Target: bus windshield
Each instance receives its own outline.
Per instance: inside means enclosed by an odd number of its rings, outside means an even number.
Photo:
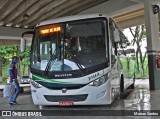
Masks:
[[[95,66],[97,66],[108,61],[108,55],[106,45],[105,34],[106,26],[105,22],[107,22],[103,19],[94,19],[90,20],[72,21],[69,22],[44,26],[38,27],[32,43],[31,58],[31,68],[44,71],[66,71],[77,70],[81,70]]]

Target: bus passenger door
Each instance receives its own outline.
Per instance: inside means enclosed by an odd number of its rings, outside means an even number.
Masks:
[[[112,100],[118,96],[120,91],[120,75],[118,66],[117,51],[117,43],[114,41],[118,41],[115,39],[120,36],[116,36],[116,38],[114,34],[116,30],[117,31],[119,30],[116,28],[114,23],[112,19],[110,19],[109,22],[109,32],[111,45],[110,50],[110,52],[111,56],[110,54],[111,60],[111,73],[110,77],[111,81],[111,94]]]

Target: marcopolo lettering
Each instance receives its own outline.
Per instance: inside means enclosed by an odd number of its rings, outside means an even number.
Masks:
[[[65,76],[69,77],[67,76],[72,76],[72,74],[56,74],[55,77],[67,77]]]

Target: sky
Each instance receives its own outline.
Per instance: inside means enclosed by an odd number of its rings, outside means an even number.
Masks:
[[[133,37],[129,29],[130,28],[124,29],[123,34],[124,32],[124,34],[128,39],[130,42],[133,40]],[[147,42],[145,37],[144,40],[143,39],[141,49],[143,54],[146,52]],[[137,45],[136,44],[132,47],[136,50],[137,49]],[[133,26],[133,28],[134,28],[134,27]]]

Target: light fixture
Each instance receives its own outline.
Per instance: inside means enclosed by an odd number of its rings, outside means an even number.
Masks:
[[[26,19],[24,20],[28,19],[29,15],[25,12],[24,16],[23,14],[23,19]]]
[[[24,28],[29,28],[29,25],[25,25]]]
[[[24,18],[25,20],[29,18],[29,16],[26,12],[26,0],[25,1],[25,12],[23,16],[23,20]]]
[[[20,26],[20,24],[16,24],[15,27],[19,28]]]
[[[5,26],[12,26],[13,25],[12,21],[11,23],[9,23]]]

